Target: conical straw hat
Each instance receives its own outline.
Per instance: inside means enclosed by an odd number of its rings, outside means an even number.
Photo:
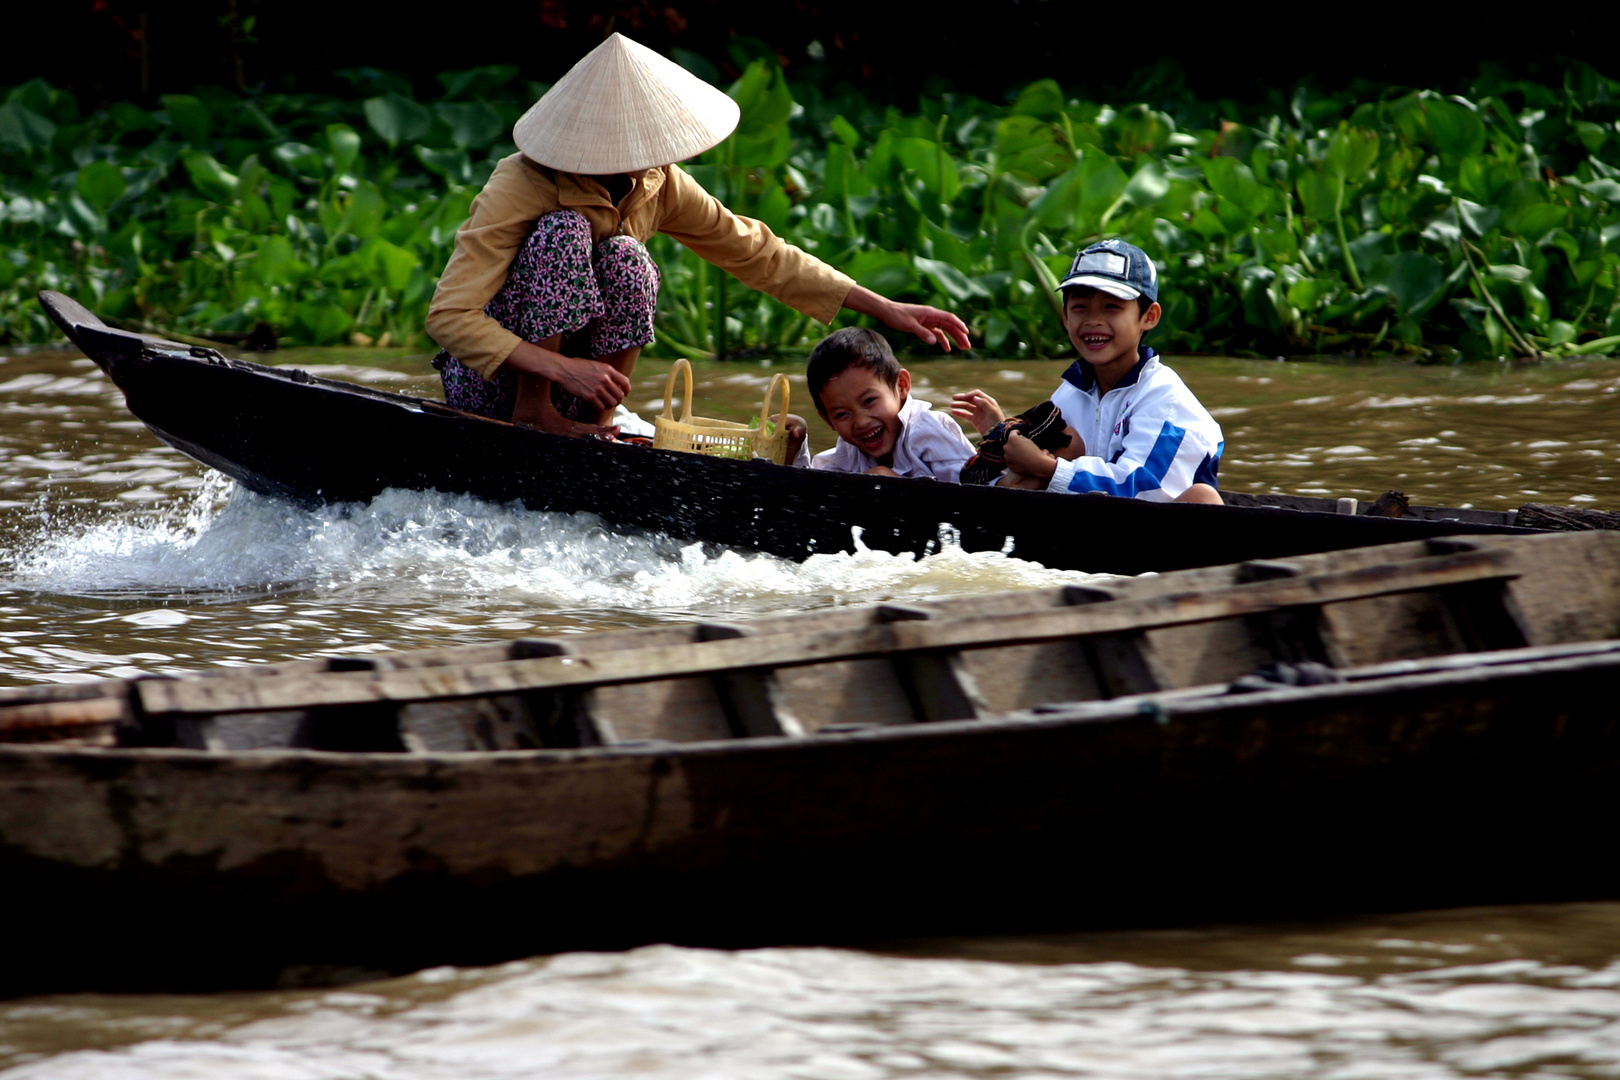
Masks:
[[[689,158],[721,142],[737,127],[739,106],[724,93],[651,50],[616,33],[582,59],[516,122],[513,140],[528,158],[557,170],[588,175],[608,175],[667,165]]]

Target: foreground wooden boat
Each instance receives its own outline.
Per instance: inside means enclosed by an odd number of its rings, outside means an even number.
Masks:
[[[1620,535],[1611,532],[1430,541],[1173,573],[1118,584],[921,605],[838,610],[731,625],[673,627],[186,676],[0,690],[0,823],[0,872],[20,934],[0,969],[0,989],[242,985],[505,959],[545,950],[673,941],[724,945],[865,940],[896,934],[989,932],[1616,895],[1620,873],[1608,852],[1620,755],[1620,711],[1609,688],[1620,671]]]
[[[673,536],[801,559],[813,553],[852,549],[856,528],[866,546],[894,552],[924,552],[949,527],[968,551],[1001,550],[1056,568],[1128,574],[1287,556],[1450,534],[1514,532],[1516,513],[1411,507],[1399,518],[1380,517],[1354,501],[1231,495],[1226,507],[1192,507],[824,473],[559,437],[458,412],[442,404],[224,357],[217,352],[112,330],[70,298],[43,292],[40,299],[57,324],[124,391],[130,410],[166,442],[254,490],[303,503],[368,501],[389,487],[464,493],[497,502],[520,501],[531,509],[596,513],[615,527],[656,530]],[[1613,526],[1620,516],[1577,511],[1593,520],[1538,522],[1553,527]],[[1107,544],[1083,544],[1082,537],[1108,537]]]

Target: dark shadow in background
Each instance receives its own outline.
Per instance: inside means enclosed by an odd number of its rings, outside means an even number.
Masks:
[[[844,79],[874,98],[912,109],[917,98],[952,87],[994,100],[1036,78],[1054,77],[1068,89],[1098,100],[1169,100],[1180,94],[1258,104],[1269,94],[1306,78],[1331,91],[1361,79],[1449,91],[1461,90],[1485,63],[1556,86],[1560,61],[1580,58],[1603,70],[1613,67],[1611,41],[1620,16],[1603,9],[1540,15],[1522,8],[1494,18],[1478,7],[1210,4],[1193,7],[1089,5],[1067,0],[1023,0],[978,4],[953,17],[944,5],[885,4],[862,0],[674,0],[483,0],[475,4],[418,6],[334,0],[44,0],[5,15],[6,65],[0,84],[17,84],[37,75],[77,91],[87,105],[120,99],[140,101],[206,84],[252,88],[349,91],[334,71],[365,65],[408,74],[426,95],[435,95],[434,73],[490,64],[517,64],[524,78],[549,82],[615,28],[662,52],[681,47],[708,57],[727,75],[736,73],[726,51],[733,33],[769,41],[795,76],[832,84]],[[818,41],[825,58],[818,65],[806,51]]]

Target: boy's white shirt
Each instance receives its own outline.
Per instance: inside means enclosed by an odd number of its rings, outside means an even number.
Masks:
[[[958,484],[962,467],[975,453],[975,449],[955,420],[947,414],[933,412],[930,404],[911,393],[899,412],[901,430],[896,442],[891,467],[898,476],[928,476]],[[864,473],[878,466],[878,462],[853,445],[840,438],[833,448],[816,454],[811,462],[811,468],[845,472]]]
[[[1220,428],[1176,373],[1161,363],[1149,348],[1144,348],[1145,359],[1105,395],[1100,395],[1093,375],[1078,363],[1070,367],[1051,399],[1068,423],[1080,434],[1088,453],[1072,461],[1059,460],[1047,490],[1064,493],[1100,492],[1150,501],[1172,501],[1195,482],[1212,483],[1225,442]]]

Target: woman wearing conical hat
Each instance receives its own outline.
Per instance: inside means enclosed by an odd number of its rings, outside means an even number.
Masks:
[[[968,346],[966,326],[955,315],[935,308],[889,301],[775,235],[762,223],[732,214],[675,164],[720,143],[738,124],[739,108],[728,96],[645,47],[615,34],[585,57],[516,123],[513,135],[520,152],[501,161],[471,209],[431,304],[426,330],[444,349],[435,363],[444,379],[447,402],[456,407],[567,434],[606,434],[613,407],[630,391],[629,375],[643,346],[652,341],[659,272],[643,245],[654,233],[664,232],[745,283],[827,324],[841,308],[872,315],[931,344]]]

